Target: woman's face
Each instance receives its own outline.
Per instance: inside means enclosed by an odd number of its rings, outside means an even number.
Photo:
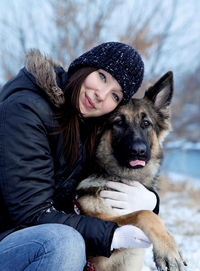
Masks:
[[[79,99],[79,106],[81,112],[85,118],[90,117],[96,117],[101,116],[110,112],[114,110],[121,101],[123,97],[122,89],[118,82],[113,78],[111,74],[101,69],[93,72],[88,75],[84,81],[81,87]]]

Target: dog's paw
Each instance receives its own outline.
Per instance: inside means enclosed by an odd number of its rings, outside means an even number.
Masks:
[[[178,246],[175,241],[173,237],[168,233],[168,237],[166,241],[159,245],[154,246],[154,260],[158,271],[184,271],[184,266],[188,266],[187,265],[183,258],[181,254]]]

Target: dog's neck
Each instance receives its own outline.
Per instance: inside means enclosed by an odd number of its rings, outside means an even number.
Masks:
[[[95,171],[94,171],[97,178],[101,178],[103,177],[104,179],[119,182],[123,182],[131,185],[132,181],[137,181],[145,185],[146,187],[154,189],[156,188],[156,184],[158,179],[160,166],[160,160],[158,159],[157,161],[153,161],[146,165],[145,175],[142,171],[142,169],[130,169],[124,168],[124,170],[118,170],[118,167],[105,167],[105,163],[103,168],[102,165],[104,163],[99,163],[95,165]]]
[[[97,165],[95,165],[95,174],[93,174],[87,178],[80,182],[80,183],[77,188],[78,195],[80,196],[83,194],[98,195],[100,191],[104,190],[108,190],[107,186],[106,185],[107,181],[123,182],[131,186],[133,181],[137,181],[141,183],[146,186],[146,187],[151,189],[156,190],[156,186],[158,177],[158,169],[156,173],[153,176],[153,172],[147,176],[144,177],[146,178],[141,179],[139,172],[134,171],[135,173],[136,174],[131,174],[131,176],[119,176],[119,174],[112,173],[112,174],[108,173],[105,169]]]

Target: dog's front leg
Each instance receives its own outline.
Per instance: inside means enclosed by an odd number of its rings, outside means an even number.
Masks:
[[[153,244],[154,258],[155,263],[158,269],[162,271],[166,270],[171,271],[183,271],[186,264],[183,259],[179,250],[178,246],[175,241],[172,235],[169,233],[164,224],[158,216],[150,211],[144,210],[142,211],[138,211],[124,216],[108,218],[109,217],[100,217],[107,220],[111,220],[115,222],[121,226],[131,224],[140,228],[146,234]]]
[[[96,271],[141,271],[143,263],[145,249],[141,248],[136,248],[134,249],[127,249],[115,250],[109,258],[103,257],[101,257],[103,256],[90,258],[89,261],[93,263],[95,267]]]

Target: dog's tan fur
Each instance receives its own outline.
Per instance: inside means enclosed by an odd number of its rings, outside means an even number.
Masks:
[[[158,270],[162,270],[177,271],[183,271],[184,263],[178,247],[174,239],[158,216],[151,211],[144,210],[121,216],[116,216],[111,206],[106,203],[103,198],[99,197],[99,191],[106,189],[106,180],[120,181],[124,178],[131,186],[131,180],[135,180],[140,182],[151,188],[155,188],[159,168],[162,156],[162,142],[170,129],[169,114],[169,106],[171,99],[173,88],[172,72],[164,76],[151,88],[147,91],[143,100],[133,100],[128,105],[122,106],[110,116],[108,122],[112,123],[116,122],[121,115],[125,116],[126,121],[137,136],[137,126],[140,121],[140,116],[145,112],[153,127],[147,130],[146,137],[150,143],[151,149],[151,157],[146,165],[142,168],[133,169],[120,166],[113,154],[113,151],[111,143],[112,139],[112,128],[105,129],[102,134],[97,150],[96,159],[97,168],[99,167],[100,171],[82,181],[78,186],[77,190],[80,195],[79,202],[83,213],[90,216],[94,216],[106,220],[114,221],[120,226],[130,224],[137,226],[149,237],[153,245],[154,259]],[[133,271],[140,270],[142,263],[142,259],[143,249],[123,249],[113,253],[110,258],[101,257],[97,257],[90,259],[95,265],[97,271]]]

